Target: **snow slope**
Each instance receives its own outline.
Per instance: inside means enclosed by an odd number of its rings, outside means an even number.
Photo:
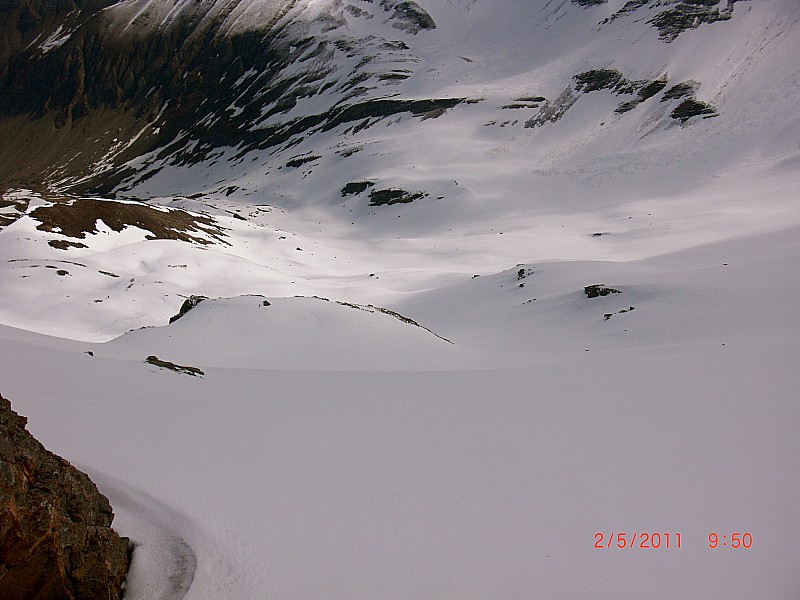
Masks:
[[[72,223],[47,224],[37,209],[80,205],[63,179],[52,188],[4,192],[0,235],[0,389],[44,444],[90,473],[115,506],[117,529],[137,543],[126,600],[294,598],[684,598],[794,600],[800,590],[797,546],[800,438],[798,347],[800,133],[799,6],[794,0],[737,1],[730,19],[697,25],[667,43],[647,20],[679,2],[647,3],[628,13],[622,0],[581,7],[579,2],[439,0],[419,3],[437,27],[414,31],[381,2],[298,1],[282,15],[278,26],[328,44],[325,53],[297,43],[298,60],[280,68],[274,83],[320,71],[320,90],[251,126],[281,127],[318,114],[329,117],[273,146],[224,145],[198,153],[205,125],[179,132],[169,145],[129,161],[134,171],[108,196],[147,217],[119,228],[98,218],[75,237]],[[168,14],[199,18],[192,3],[122,2],[104,12],[144,37],[147,23],[180,27]],[[277,4],[217,2],[202,6],[223,37],[264,23],[257,15]],[[335,121],[348,107],[384,100],[466,99],[446,109]],[[261,73],[247,71],[231,85],[230,115],[245,114],[261,96]],[[718,111],[712,118],[671,116],[688,96],[668,97],[673,86],[692,82],[686,93]],[[616,73],[627,82],[666,82],[653,97],[614,89]],[[369,192],[395,189],[422,194],[411,202],[379,204]],[[362,97],[326,85],[368,73]],[[611,87],[577,90],[585,73],[613,77]],[[204,372],[194,377],[145,362],[149,356]],[[210,297],[169,325],[190,294]],[[661,533],[662,548],[641,548],[641,533]],[[732,548],[732,535],[751,533],[752,548]],[[594,284],[617,291],[590,299],[584,289]],[[622,531],[637,547],[615,548]],[[711,532],[719,534],[720,548],[708,548]]]
[[[800,409],[796,403],[797,284],[783,275],[797,270],[797,229],[656,258],[608,282],[622,281],[620,298],[586,298],[580,290],[560,298],[547,298],[538,319],[527,319],[499,303],[500,280],[515,285],[516,272],[484,283],[482,293],[454,289],[450,300],[419,296],[416,307],[442,326],[441,306],[460,307],[478,327],[452,333],[472,337],[454,347],[426,333],[380,337],[387,317],[343,307],[318,322],[320,346],[334,351],[322,357],[310,343],[304,356],[280,330],[291,324],[303,340],[311,314],[319,318],[335,308],[325,301],[299,298],[258,307],[255,298],[202,303],[173,325],[131,333],[103,345],[66,341],[3,327],[3,386],[39,438],[95,475],[117,510],[119,530],[139,542],[129,598],[180,597],[154,595],[165,560],[182,564],[170,573],[173,579],[187,573],[184,543],[197,565],[186,598],[312,598],[342,596],[355,598],[634,597],[672,598],[690,593],[712,598],[793,598],[797,591],[796,502],[800,481],[795,465]],[[595,534],[671,533],[671,549],[595,549]],[[500,345],[507,351],[505,365],[489,358],[482,367],[443,363],[471,345]],[[568,288],[587,265],[564,263],[525,278]],[[708,548],[707,534],[752,533],[751,549]],[[202,368],[202,378],[178,374],[144,363],[146,354]],[[425,371],[407,357],[435,342],[442,348]],[[376,332],[374,351],[398,357],[389,369],[362,354]],[[282,310],[284,323],[265,330],[253,315]],[[668,274],[661,289],[644,285],[658,269]],[[601,314],[629,303],[637,310],[604,320]]]

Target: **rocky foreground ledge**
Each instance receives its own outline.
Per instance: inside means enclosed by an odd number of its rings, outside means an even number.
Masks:
[[[0,395],[0,596],[6,600],[34,600],[67,599],[118,600],[122,594],[121,590],[128,567],[128,542],[111,529],[113,513],[107,498],[101,494],[88,476],[46,449],[25,428],[27,419],[12,410],[10,402]]]

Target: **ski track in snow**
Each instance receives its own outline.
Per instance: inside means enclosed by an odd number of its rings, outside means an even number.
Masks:
[[[134,547],[132,555],[130,570],[126,582],[125,600],[181,600],[186,596],[193,581],[197,567],[197,556],[185,539],[183,529],[191,526],[187,517],[164,503],[108,475],[93,473],[92,477],[110,501],[115,511],[115,528],[130,539]]]

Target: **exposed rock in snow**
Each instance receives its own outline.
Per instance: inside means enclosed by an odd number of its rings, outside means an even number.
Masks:
[[[46,450],[25,428],[27,419],[14,412],[9,401],[0,395],[0,537],[0,578],[3,598],[87,598],[113,600],[121,598],[121,589],[128,565],[127,541],[111,529],[113,514],[107,498],[100,493],[90,479],[63,459]]]

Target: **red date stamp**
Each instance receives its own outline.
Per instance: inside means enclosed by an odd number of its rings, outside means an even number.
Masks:
[[[600,549],[671,549],[681,549],[682,545],[681,532],[628,532],[623,531],[609,533],[597,531],[594,535],[594,549]],[[749,532],[728,532],[724,533],[710,532],[707,537],[708,547],[713,550],[726,548],[737,549],[750,549],[753,545],[753,535]]]
[[[750,549],[753,544],[753,535],[749,532],[735,532],[720,534],[714,532],[708,533],[708,544],[710,549],[724,548],[743,549]]]
[[[681,533],[677,532],[615,532],[609,533],[597,532],[594,537],[595,541],[594,548],[599,549],[609,549],[613,548],[618,549],[681,549]]]

